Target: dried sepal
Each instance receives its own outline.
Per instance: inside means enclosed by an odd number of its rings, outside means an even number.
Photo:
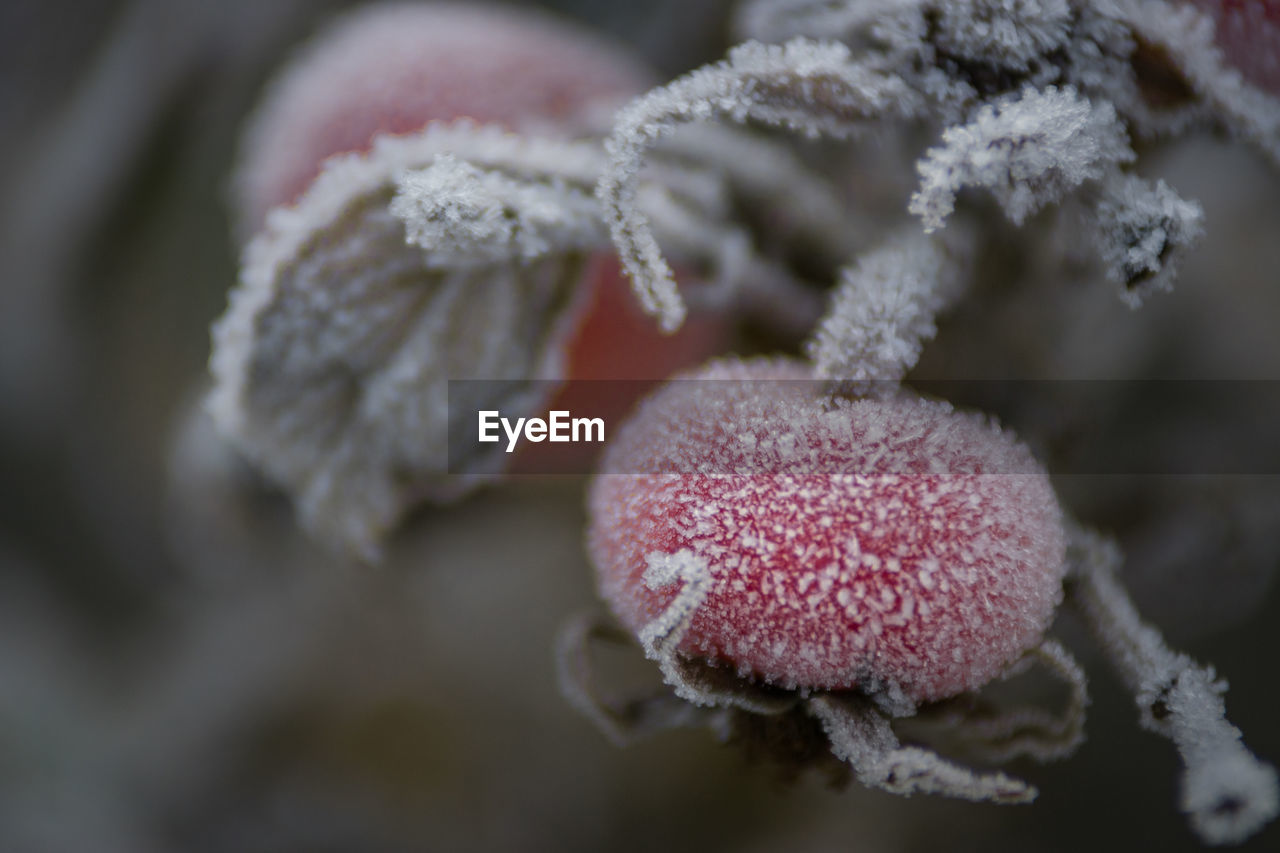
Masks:
[[[587,717],[615,744],[623,746],[663,730],[704,725],[713,726],[713,711],[686,701],[664,688],[640,696],[623,698],[604,695],[596,684],[591,658],[592,647],[596,644],[631,645],[631,636],[594,613],[584,613],[566,622],[557,636],[556,657],[558,681],[561,692],[574,708]]]
[[[1149,294],[1171,290],[1181,257],[1198,242],[1203,233],[1203,210],[1198,203],[1182,199],[1162,180],[1153,184],[1137,176],[1122,174],[1101,185],[1100,195],[1093,212],[1096,244],[1108,278],[1120,286],[1120,297],[1131,307],[1139,307]]]
[[[405,223],[390,210],[403,171],[432,162],[440,155],[465,150],[473,162],[533,178],[552,164],[573,169],[592,145],[517,137],[493,128],[435,127],[416,137],[382,139],[370,154],[334,159],[295,206],[274,211],[265,230],[246,249],[239,283],[213,333],[211,410],[222,433],[294,498],[303,524],[317,537],[365,559],[376,559],[381,537],[413,503],[424,498],[447,501],[494,474],[502,461],[496,454],[465,461],[457,476],[446,474],[449,411],[465,412],[465,405],[448,406],[448,378],[469,377],[511,380],[504,403],[521,410],[539,402],[524,379],[561,376],[562,342],[577,306],[582,257],[575,240],[524,263],[489,263],[482,245],[473,258],[454,257],[453,265],[429,259],[420,246],[406,241]]]
[[[876,387],[891,388],[916,364],[924,343],[936,334],[935,316],[957,297],[964,279],[965,262],[963,252],[913,228],[859,259],[856,264],[843,270],[828,311],[805,348],[814,365],[816,377],[836,382],[842,392],[860,397]]]
[[[1214,20],[1195,6],[1185,3],[1171,3],[1166,0],[1124,0],[1115,4],[1120,18],[1146,46],[1179,73],[1181,85],[1186,86],[1196,102],[1235,133],[1258,147],[1275,163],[1280,164],[1280,98],[1249,83],[1239,72],[1225,63],[1220,46],[1215,41]]]
[[[1002,679],[1013,678],[1036,664],[1062,682],[1069,690],[1065,706],[1056,712],[1034,705],[992,707],[974,693],[922,708],[916,716],[902,722],[911,734],[925,733],[931,741],[944,743],[986,763],[1003,763],[1018,757],[1029,757],[1042,762],[1064,758],[1074,753],[1083,741],[1088,697],[1086,677],[1081,667],[1057,640],[1046,639],[1003,675]]]
[[[1012,99],[984,106],[967,124],[946,129],[941,146],[930,149],[918,165],[922,185],[910,201],[909,210],[921,218],[927,232],[940,228],[953,211],[957,192],[966,187],[983,187],[993,194],[1010,220],[1017,225],[1044,206],[1057,201],[1087,180],[1100,178],[1116,165],[1135,158],[1113,108],[1108,102],[1092,103],[1072,88],[1039,90],[1028,88]]]
[[[838,696],[827,694],[809,698],[807,708],[821,723],[830,741],[834,754],[851,765],[858,780],[865,785],[901,795],[918,793],[939,794],[960,799],[1001,803],[1028,803],[1038,795],[1035,788],[1022,781],[1000,772],[980,773],[951,762],[934,752],[917,747],[901,745],[888,720],[868,700],[855,696]]]
[[[724,62],[703,68],[643,96],[619,113],[613,134],[605,144],[612,161],[596,188],[612,237],[645,311],[657,317],[664,331],[675,331],[683,321],[686,311],[669,266],[637,201],[637,183],[647,150],[683,123],[715,119],[757,123],[796,130],[814,137],[822,135],[846,136],[874,119],[914,113],[917,97],[899,80],[851,61],[848,49],[839,44],[824,44],[798,39],[780,47],[749,43],[735,48]]]
[[[890,13],[900,15],[926,5],[927,0],[750,0],[740,5],[735,15],[734,29],[742,38],[777,43],[799,36],[845,40]]]
[[[1094,532],[1078,528],[1073,531],[1068,554],[1071,570],[1068,587],[1071,599],[1134,696],[1143,727],[1173,740],[1185,765],[1180,804],[1195,830],[1207,844],[1228,844],[1243,841],[1280,813],[1280,789],[1275,768],[1259,760],[1243,745],[1241,732],[1226,720],[1223,698],[1227,684],[1217,678],[1212,667],[1199,665],[1187,655],[1170,649],[1154,627],[1143,621],[1116,575],[1122,560],[1118,546]]]

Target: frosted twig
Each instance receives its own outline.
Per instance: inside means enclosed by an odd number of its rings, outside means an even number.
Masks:
[[[1027,783],[1000,772],[980,773],[953,763],[933,752],[915,747],[902,747],[886,718],[864,700],[854,697],[837,698],[830,695],[820,695],[808,699],[807,709],[819,720],[831,743],[833,754],[850,764],[861,783],[900,795],[919,793],[939,794],[966,800],[1005,803],[1027,803],[1035,799],[1037,791]]]
[[[1275,817],[1280,807],[1276,770],[1253,755],[1242,743],[1241,732],[1226,720],[1223,698],[1227,686],[1210,667],[1198,665],[1188,655],[1170,650],[1156,629],[1143,621],[1115,574],[1122,560],[1116,544],[1090,531],[1075,529],[1068,556],[1072,563],[1069,588],[1072,600],[1135,697],[1143,727],[1172,739],[1185,763],[1180,806],[1201,838],[1212,845],[1242,842]]]
[[[1135,158],[1113,107],[1108,103],[1093,104],[1070,87],[1059,89],[1051,87],[1043,91],[1027,88],[1014,99],[984,106],[969,123],[944,130],[942,146],[931,149],[918,165],[922,185],[910,201],[909,210],[922,219],[927,232],[940,228],[953,210],[957,193],[964,187],[984,187],[993,193],[1011,221],[1018,225],[1042,207],[1057,200],[1087,180],[1099,178],[1117,164]]]
[[[609,642],[624,645],[630,645],[630,635],[607,624],[593,613],[585,613],[572,618],[561,629],[556,640],[556,662],[559,685],[562,693],[571,705],[590,719],[615,744],[623,746],[661,730],[712,724],[706,709],[687,702],[665,689],[640,697],[620,701],[602,697],[595,685],[590,658],[591,645],[596,642]]]
[[[1120,297],[1131,307],[1137,308],[1150,293],[1170,290],[1181,257],[1197,243],[1202,234],[1203,210],[1198,203],[1184,200],[1161,180],[1154,185],[1134,175],[1117,175],[1114,179],[1103,183],[1095,212],[1098,250],[1110,279],[1121,286]]]
[[[596,188],[610,232],[644,309],[659,319],[661,327],[669,333],[681,326],[686,310],[648,221],[636,203],[636,185],[646,150],[681,124],[720,118],[742,123],[748,120],[799,131],[811,137],[822,135],[847,136],[870,120],[915,112],[919,98],[901,80],[851,61],[848,48],[798,39],[780,47],[749,43],[734,49],[724,62],[700,69],[638,99],[619,113],[613,135],[605,144],[612,161]]]
[[[916,364],[924,342],[936,335],[935,315],[954,301],[964,277],[965,262],[939,240],[910,229],[843,270],[828,312],[805,347],[815,366],[815,376],[837,383],[842,394],[864,395],[879,383],[881,387],[899,380]]]

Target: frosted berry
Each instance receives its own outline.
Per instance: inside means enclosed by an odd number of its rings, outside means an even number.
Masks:
[[[336,21],[277,78],[248,128],[236,183],[238,211],[250,231],[260,226],[268,209],[293,201],[308,186],[327,157],[343,152],[368,150],[376,135],[414,133],[430,122],[468,118],[481,123],[496,122],[515,129],[539,122],[571,123],[594,104],[616,105],[652,85],[651,73],[619,47],[561,20],[529,11],[484,5],[385,3],[363,7]]]
[[[664,386],[616,434],[589,495],[589,545],[603,596],[621,621],[639,635],[669,612],[682,587],[671,581],[673,566],[688,584],[690,567],[703,572],[706,590],[678,647],[685,654],[733,666],[741,673],[787,688],[895,690],[912,702],[945,698],[988,682],[1041,639],[1061,598],[1065,548],[1062,515],[1045,473],[1025,446],[982,416],[958,412],[946,403],[905,396],[884,400],[830,400],[800,362],[719,361]]]

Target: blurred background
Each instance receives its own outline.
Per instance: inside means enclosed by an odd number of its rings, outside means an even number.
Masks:
[[[1057,628],[1091,674],[1090,738],[1075,757],[1055,765],[1013,764],[1042,791],[1034,807],[999,807],[827,788],[817,775],[789,783],[701,731],[673,732],[627,749],[615,748],[559,696],[551,648],[562,620],[597,603],[582,546],[582,480],[523,478],[450,507],[418,512],[376,570],[344,564],[297,533],[288,504],[239,467],[193,414],[205,381],[209,323],[221,313],[238,264],[225,200],[239,129],[264,84],[292,48],[348,4],[326,0],[49,0],[0,3],[0,691],[0,851],[48,851],[805,850],[1193,849],[1198,845],[1176,809],[1178,760],[1170,744],[1137,729],[1135,710],[1083,633],[1067,616]],[[1071,511],[1120,537],[1129,556],[1125,574],[1143,611],[1178,645],[1229,678],[1228,712],[1259,756],[1280,762],[1275,656],[1280,647],[1280,600],[1273,579],[1280,556],[1280,417],[1280,174],[1253,151],[1207,133],[1144,150],[1141,168],[1205,205],[1207,236],[1173,292],[1132,313],[1109,290],[1044,249],[1047,240],[995,226],[973,295],[949,317],[917,372],[931,379],[1101,380],[1103,403],[1073,417],[1038,404],[1027,383],[1002,383],[982,404],[1016,427],[1046,460]],[[623,41],[668,77],[720,56],[729,42],[727,2],[565,0],[544,5]],[[1174,461],[1170,476],[1120,476],[1095,460],[1114,460],[1151,445]],[[1179,405],[1175,380],[1211,380],[1214,405]],[[1278,849],[1280,829],[1272,825],[1245,849]],[[1232,466],[1215,462],[1220,447],[1236,449]]]

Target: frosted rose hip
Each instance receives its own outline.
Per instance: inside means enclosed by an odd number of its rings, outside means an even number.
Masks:
[[[679,648],[688,654],[734,664],[740,671],[786,687],[838,688],[898,686],[913,701],[940,699],[987,683],[1041,638],[1061,597],[1064,551],[1061,513],[1046,476],[1024,445],[980,416],[957,412],[944,403],[907,397],[825,404],[805,365],[785,360],[715,363],[652,395],[616,435],[590,493],[589,549],[599,574],[600,591],[624,624],[638,633],[672,602],[680,586],[650,589],[643,578],[651,557],[687,551],[710,570],[711,586]]]

